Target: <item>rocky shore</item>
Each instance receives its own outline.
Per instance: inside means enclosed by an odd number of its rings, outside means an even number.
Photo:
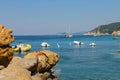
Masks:
[[[99,31],[90,31],[83,34],[86,35],[95,35],[93,36],[102,35],[111,35],[108,33],[102,33]]]
[[[115,36],[120,36],[120,30],[117,30],[113,32],[112,35]]]
[[[14,54],[13,50],[9,44],[14,41],[14,36],[11,35],[12,31],[11,29],[7,29],[2,25],[0,25],[0,80],[58,80],[60,79],[56,77],[53,70],[52,71],[53,65],[54,67],[59,60],[59,55],[57,53],[47,50],[40,50],[28,53],[24,58],[18,57],[19,56],[14,56]]]

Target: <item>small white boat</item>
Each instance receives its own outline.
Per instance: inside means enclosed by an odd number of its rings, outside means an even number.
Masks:
[[[84,44],[80,41],[74,41],[72,42],[76,45],[81,45]]]
[[[93,43],[88,44],[91,46],[96,46],[96,44],[92,42]]]
[[[46,42],[42,42],[41,45],[43,47],[51,47],[49,46],[51,45]]]
[[[66,32],[65,37],[69,38],[74,36],[73,35],[68,33],[67,34]]]

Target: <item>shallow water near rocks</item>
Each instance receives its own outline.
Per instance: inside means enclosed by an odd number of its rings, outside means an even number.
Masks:
[[[13,42],[10,46],[15,45],[19,42],[28,43],[32,45],[31,51],[35,51],[43,49],[51,50],[59,54],[60,55],[60,59],[58,63],[54,66],[54,70],[57,76],[62,80],[119,80],[120,78],[120,53],[117,52],[117,50],[120,50],[120,38],[114,39],[113,40],[113,36],[80,36],[74,36],[71,38],[65,38],[64,36],[52,35],[47,35],[43,36],[15,36],[15,42]],[[47,48],[43,48],[39,45],[44,41],[48,42],[51,46]],[[80,46],[75,45],[74,46],[73,41],[78,40],[84,42],[82,43],[85,43]],[[13,55],[15,55],[23,57],[28,53],[21,54],[23,53],[17,53],[17,52]],[[92,42],[93,42],[97,45],[94,47],[92,47],[88,45]],[[58,46],[59,43],[59,48]]]

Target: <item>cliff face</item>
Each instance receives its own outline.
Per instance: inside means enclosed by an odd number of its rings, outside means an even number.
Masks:
[[[15,56],[13,56],[13,50],[9,45],[10,43],[14,41],[14,37],[11,35],[12,31],[13,30],[7,29],[2,25],[0,25],[0,80],[59,80],[54,74],[53,70],[52,72],[52,67],[56,65],[56,64],[59,60],[59,55],[57,53],[47,50],[40,50],[33,52],[28,53],[24,58],[19,57]]]
[[[98,26],[98,27],[92,30],[85,33],[85,35],[106,35],[114,33],[112,32],[116,30],[120,27],[120,22],[115,22],[117,23],[112,23],[105,25]]]

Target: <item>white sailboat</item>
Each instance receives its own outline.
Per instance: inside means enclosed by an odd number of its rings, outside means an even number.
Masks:
[[[67,33],[66,32],[65,37],[73,37],[73,35],[69,33]]]
[[[71,34],[70,33],[70,26],[69,28],[68,31],[69,29],[68,33],[65,33],[65,37],[69,38],[74,36]]]

